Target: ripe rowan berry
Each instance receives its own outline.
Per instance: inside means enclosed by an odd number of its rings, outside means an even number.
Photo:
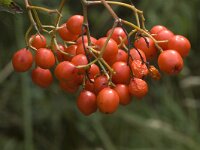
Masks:
[[[170,75],[175,75],[177,74],[182,70],[183,66],[183,60],[181,56],[177,51],[173,50],[165,50],[167,51],[163,51],[159,56],[158,59],[158,63],[160,70]]]
[[[41,48],[37,50],[35,57],[35,62],[37,65],[38,66],[44,69],[48,69],[54,66],[55,62],[55,57],[53,53],[50,49],[45,48]]]
[[[108,87],[103,89],[102,89],[97,96],[97,105],[100,111],[101,112],[109,114],[115,112],[117,110],[119,103],[119,98],[118,93],[114,90]]]
[[[31,52],[25,48],[24,48],[22,49],[21,49],[14,53],[13,57],[12,58],[12,63],[13,67],[16,72],[24,72],[30,69],[32,65],[33,61],[33,57]]]
[[[97,106],[96,95],[90,91],[82,90],[77,99],[77,106],[80,111],[85,115],[87,116],[95,112],[96,112],[97,108]]]

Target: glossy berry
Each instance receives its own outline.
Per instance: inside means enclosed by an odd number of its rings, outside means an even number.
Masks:
[[[78,37],[78,35],[76,34],[71,33],[68,29],[67,30],[66,24],[65,24],[61,25],[61,26],[58,30],[58,32],[61,38],[65,41],[75,41]]]
[[[108,80],[106,76],[105,75],[101,75],[101,76],[96,77],[94,81],[94,86],[95,92],[96,94],[100,92],[100,91],[106,87],[108,87]]]
[[[145,63],[141,63],[143,62],[139,60],[133,60],[131,64],[131,67],[134,77],[141,78],[145,77],[148,73],[148,71],[147,67]]]
[[[142,37],[140,38],[134,42],[134,46],[138,49],[142,50],[144,52],[147,59],[147,60],[151,60],[151,59],[155,58],[155,57],[157,53],[157,52],[154,41],[150,38],[149,37],[145,37],[145,38]]]
[[[61,81],[67,81],[74,80],[77,76],[77,70],[75,66],[75,65],[68,61],[64,61],[60,63],[56,66],[56,67],[54,71],[54,73],[57,79]]]
[[[89,80],[91,81],[87,80],[86,79],[85,86],[85,90],[90,91],[94,93],[95,93],[94,80],[94,79]]]
[[[121,42],[121,40],[126,39],[126,34],[123,29],[124,28],[119,27],[115,27],[113,32],[111,36],[111,38],[117,42],[117,44],[120,44]],[[107,33],[106,36],[108,37],[112,30],[111,28]],[[126,40],[125,43],[126,44],[129,42]]]
[[[85,115],[87,116],[95,112],[96,112],[97,108],[96,95],[93,93],[89,91],[83,90],[79,95],[77,99],[77,106],[80,111]]]
[[[47,88],[48,87],[52,84],[53,78],[51,73],[49,69],[43,69],[39,67],[35,68],[32,72],[31,77],[32,77],[32,81],[37,85],[43,88]]]
[[[115,59],[115,62],[120,61],[127,62],[128,56],[128,55],[124,50],[120,49],[119,48],[118,53]]]
[[[36,35],[32,35],[30,39],[29,38],[30,45],[31,43],[31,46],[35,47],[37,49],[41,48],[45,48],[46,46],[46,39],[43,35],[39,34],[41,35],[37,34]]]
[[[68,54],[71,54],[69,55],[65,55],[64,53],[64,60],[67,61],[71,61],[72,59],[76,54],[77,45],[71,45],[68,47],[64,48],[64,52]],[[70,57],[70,55],[71,55],[71,56]]]
[[[103,89],[102,89],[97,96],[97,105],[99,109],[101,112],[109,114],[115,112],[117,110],[119,103],[119,97],[116,91],[108,87]]]
[[[129,59],[131,63],[133,59],[134,60],[135,58],[135,60],[139,60],[142,61],[142,58],[144,62],[146,62],[146,58],[145,54],[142,50],[138,49],[138,52],[135,48],[131,48],[133,49],[130,49],[130,58]]]
[[[155,37],[156,40],[159,41],[165,41],[166,40],[167,41],[171,39],[174,35],[174,33],[169,30],[161,30],[160,33],[159,31]],[[168,42],[162,42],[164,43],[159,43],[159,46],[164,50],[168,49]]]
[[[163,51],[159,56],[158,59],[158,63],[160,70],[170,75],[175,75],[177,74],[182,70],[183,66],[183,60],[181,56],[177,51],[173,50],[165,50],[167,51]]]
[[[82,33],[82,26],[84,18],[83,16],[79,15],[74,15],[70,17],[66,23],[67,28],[70,32],[74,34],[79,35]]]
[[[100,70],[98,66],[96,64],[92,64],[90,67],[88,72],[89,76],[90,79],[94,79],[96,76],[100,74]]]
[[[116,84],[128,84],[130,79],[130,69],[128,65],[126,64],[128,63],[122,62],[115,62],[112,66],[112,67],[115,72],[115,74],[113,74],[112,81]]]
[[[45,48],[42,48],[38,49],[35,55],[35,62],[37,65],[38,66],[44,69],[48,69],[54,66],[55,62],[55,58],[53,52],[49,49]]]
[[[77,46],[79,44],[82,44],[84,41],[84,43],[88,43],[88,39],[86,34],[85,36],[84,34],[83,39],[82,41],[82,36],[79,37],[76,42]],[[97,39],[91,36],[90,35],[90,39],[93,45],[94,44],[95,44],[97,40]]]
[[[167,30],[168,29],[164,26],[160,25],[155,25],[157,26],[153,26],[150,31],[151,34],[156,34],[161,31],[163,30]]]
[[[191,48],[191,45],[188,39],[181,35],[176,35],[174,36],[169,40],[168,45],[168,49],[172,49],[177,51],[182,57],[186,57],[188,55]]]
[[[64,54],[62,52],[64,52],[64,46],[60,44],[58,45],[58,48],[55,47],[54,49],[56,53],[57,59],[60,62],[64,61]],[[58,49],[59,48],[59,49]]]
[[[135,98],[141,99],[146,95],[148,91],[148,87],[147,83],[143,80],[138,78],[132,78],[129,84],[129,91],[131,95],[137,97]]]
[[[114,89],[118,94],[121,106],[122,105],[126,105],[130,103],[131,101],[131,95],[130,95],[128,86],[124,84],[117,84]]]
[[[88,64],[88,61],[86,56],[82,54],[80,54],[75,56],[74,56],[71,61],[73,65],[74,64],[76,66],[83,66]],[[84,68],[80,68],[79,70],[78,68],[78,73],[80,74],[84,74],[85,73],[85,69]]]
[[[116,42],[112,39],[111,38],[108,42],[108,43],[103,54],[103,59],[104,57],[105,61],[108,61],[115,58],[117,56],[118,50],[118,46]],[[106,43],[107,37],[104,37],[100,38],[98,41],[97,39],[96,45],[98,46],[98,50],[102,50],[101,49],[104,45]]]
[[[28,50],[24,48],[16,52],[15,53],[12,58],[12,62],[14,70],[17,72],[24,72],[30,69],[32,65],[33,61],[33,57],[31,52]]]

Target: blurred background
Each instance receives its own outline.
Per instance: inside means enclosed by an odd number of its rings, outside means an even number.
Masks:
[[[76,99],[77,95],[68,94],[60,90],[56,81],[49,89],[43,89],[38,87],[32,83],[30,73],[17,73],[13,72],[10,62],[14,52],[25,46],[24,38],[25,32],[30,24],[25,10],[23,1],[18,0],[19,5],[23,7],[25,13],[15,15],[4,12],[0,12],[0,150],[169,150],[199,150],[200,148],[200,77],[200,30],[199,26],[200,22],[199,0],[169,0],[165,1],[161,0],[133,0],[134,5],[138,8],[144,11],[147,29],[155,25],[160,24],[164,25],[175,33],[186,36],[191,42],[192,48],[189,56],[184,60],[185,64],[183,71],[177,76],[170,76],[162,75],[161,81],[156,81],[148,80],[150,90],[147,96],[141,101],[133,100],[131,104],[125,107],[120,106],[116,113],[109,115],[105,115],[98,112],[88,117],[83,116],[76,107]],[[112,25],[112,19],[108,12],[101,6],[92,6],[89,11],[90,26],[92,35],[96,37],[104,36],[107,31]],[[70,16],[74,14],[82,14],[81,4],[77,1],[69,1],[64,8],[63,18],[62,23]],[[129,20],[133,18],[133,14],[130,11],[120,7],[113,7],[119,16]],[[39,0],[41,1],[33,1],[34,4],[50,8],[55,8],[59,5],[59,1]],[[54,15],[48,15],[45,13],[39,13],[43,23],[53,23],[54,19]],[[121,1],[129,3],[129,0],[121,0]]]

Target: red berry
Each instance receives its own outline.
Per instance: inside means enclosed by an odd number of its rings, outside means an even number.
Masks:
[[[32,81],[39,86],[43,88],[47,88],[48,87],[52,84],[53,78],[51,73],[49,69],[43,69],[39,67],[35,68],[32,72]]]
[[[17,72],[24,72],[30,69],[32,65],[33,61],[33,57],[31,52],[28,50],[24,48],[16,52],[15,53],[12,58],[12,62],[14,70]]]
[[[64,51],[65,52],[73,56],[65,55],[64,53],[64,59],[67,61],[71,61],[72,59],[76,54],[77,45],[70,45],[70,46],[65,48]]]
[[[108,87],[103,89],[102,89],[97,96],[97,105],[99,109],[101,112],[109,114],[115,112],[117,110],[119,103],[119,97],[116,91]]]
[[[68,29],[67,30],[66,24],[65,24],[61,25],[61,26],[58,31],[59,34],[61,38],[65,41],[75,41],[78,37],[78,35],[76,34],[71,33]]]
[[[120,61],[127,62],[128,56],[128,54],[123,50],[119,49],[118,52],[118,53],[115,59],[115,62]]]
[[[84,19],[84,17],[80,15],[74,15],[70,17],[66,23],[67,28],[70,32],[74,34],[79,35],[82,33],[82,26]]]
[[[30,39],[29,38],[30,45],[31,43],[31,46],[35,47],[37,49],[41,48],[45,48],[46,46],[46,39],[43,35],[39,34],[41,35],[37,34],[36,35],[32,35]]]
[[[61,51],[63,51],[64,52],[64,46],[59,44],[58,46],[59,48],[59,50],[56,47],[54,49],[56,53],[57,56],[57,59],[60,62],[64,61],[64,54]],[[59,51],[60,50],[60,51]]]
[[[130,94],[134,96],[139,99],[141,99],[146,95],[148,91],[148,87],[147,83],[143,80],[138,78],[132,78],[129,84],[129,90]]]
[[[103,59],[104,57],[105,61],[108,61],[115,58],[117,56],[118,50],[118,46],[116,42],[112,39],[111,38],[108,42],[107,47],[106,45],[105,50],[103,54]],[[101,50],[101,49],[104,45],[106,43],[107,37],[104,37],[100,38],[98,41],[97,39],[96,45],[97,45],[99,49],[97,50]]]
[[[159,56],[158,59],[158,63],[160,70],[170,75],[175,75],[177,74],[182,70],[183,66],[183,60],[181,56],[177,51],[173,50],[165,50],[167,51],[163,51]]]
[[[89,72],[88,70],[89,76],[90,79],[94,79],[96,76],[100,74],[100,70],[98,66],[96,64],[92,64],[90,67]]]
[[[89,91],[83,90],[79,95],[77,101],[77,106],[78,108],[83,114],[87,116],[95,112],[96,112],[97,108],[96,95],[93,93]]]
[[[100,77],[99,75],[96,79],[95,77],[94,83],[94,87],[95,91],[96,94],[100,92],[100,91],[106,87],[108,87],[108,80],[106,76],[102,75]]]
[[[82,44],[83,43],[82,36],[81,36],[77,39],[76,44],[79,45],[77,44]],[[97,39],[91,36],[90,35],[90,39],[93,45],[94,44],[95,44],[97,40]],[[88,40],[87,35],[85,35],[83,36],[84,42],[84,43],[88,43]]]
[[[68,81],[73,80],[74,82],[74,80],[77,76],[77,70],[75,66],[75,65],[70,62],[66,61],[62,61],[64,62],[59,63],[56,67],[54,71],[54,73],[57,79],[61,81]]]
[[[81,54],[74,56],[71,61],[73,65],[74,64],[76,66],[81,66],[89,64],[88,63],[87,57],[85,55]],[[78,73],[80,74],[84,74],[85,73],[85,69],[84,68],[80,68],[79,70],[78,68]]]
[[[138,52],[135,48],[132,48],[130,51],[130,55],[131,59],[130,57],[130,62],[131,64],[132,60],[136,59],[134,60],[141,60],[142,62],[142,59],[141,58],[142,57],[144,62],[146,62],[146,57],[144,52],[139,49],[138,48]],[[139,53],[140,53],[140,54],[139,55]],[[141,57],[140,56],[141,54]]]
[[[134,46],[138,49],[142,50],[144,52],[147,59],[148,60],[155,58],[155,57],[157,53],[157,52],[154,41],[150,38],[149,37],[145,37],[145,38],[142,37],[140,38],[134,42]]]
[[[40,67],[44,69],[48,69],[54,66],[55,62],[55,58],[53,52],[49,49],[45,48],[41,48],[37,50],[35,57],[35,63]]]
[[[117,44],[120,44],[121,42],[120,37],[123,41],[123,39],[127,38],[126,35],[126,34],[123,29],[124,28],[119,27],[115,27],[112,35],[111,38],[117,42]],[[111,28],[107,33],[106,36],[108,37],[112,30]],[[125,43],[126,44],[129,42],[126,40]]]
[[[186,57],[188,55],[191,48],[191,45],[188,39],[183,36],[179,35],[176,35],[174,36],[169,40],[168,45],[168,49],[172,49],[177,51],[182,57]]]
[[[141,63],[143,62],[139,60],[133,60],[131,64],[131,67],[134,77],[141,78],[145,77],[148,73],[148,69],[145,63]]]
[[[169,30],[161,30],[160,33],[159,31],[155,37],[156,40],[159,41],[163,41],[171,39],[174,35],[173,32],[172,32]],[[159,43],[159,46],[164,50],[166,50],[168,47],[167,48],[168,42],[163,42],[165,43]]]
[[[155,27],[154,25],[150,31],[151,34],[156,34],[161,31],[163,30],[167,30],[168,29],[164,26],[160,25],[156,25]]]
[[[130,77],[130,69],[128,65],[126,64],[128,63],[122,62],[115,62],[112,66],[112,67],[115,72],[115,73],[112,78],[112,81],[117,84],[125,84],[129,83]]]
[[[130,95],[128,86],[124,84],[117,84],[115,88],[114,89],[118,94],[121,106],[122,105],[126,105],[130,103],[131,101],[131,95]]]

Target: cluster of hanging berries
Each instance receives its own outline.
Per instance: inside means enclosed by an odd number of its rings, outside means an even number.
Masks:
[[[76,93],[81,86],[81,90],[77,100],[77,108],[85,115],[89,115],[97,111],[97,109],[101,112],[110,114],[116,111],[119,105],[126,105],[130,103],[132,98],[133,97],[139,100],[143,98],[148,93],[148,85],[145,80],[148,76],[156,80],[160,80],[160,74],[157,68],[149,63],[156,60],[160,70],[169,75],[176,75],[183,69],[183,60],[189,53],[191,46],[187,38],[180,35],[174,35],[174,33],[165,27],[160,25],[155,26],[148,32],[150,36],[145,36],[139,33],[133,42],[131,41],[133,48],[130,49],[126,47],[130,42],[124,29],[120,25],[109,30],[105,36],[98,39],[86,34],[86,29],[83,28],[84,17],[80,15],[73,15],[66,22],[57,29],[58,33],[62,40],[68,44],[60,44],[48,47],[45,36],[41,34],[32,35],[29,39],[30,46],[36,51],[31,52],[30,49],[26,48],[21,49],[14,54],[12,59],[13,67],[16,72],[24,72],[32,68],[32,64],[35,63],[35,67],[32,71],[31,77],[33,82],[37,85],[43,88],[49,87],[53,81],[53,75],[55,76],[59,83],[60,88],[69,93]],[[156,44],[160,47],[159,51]]]

